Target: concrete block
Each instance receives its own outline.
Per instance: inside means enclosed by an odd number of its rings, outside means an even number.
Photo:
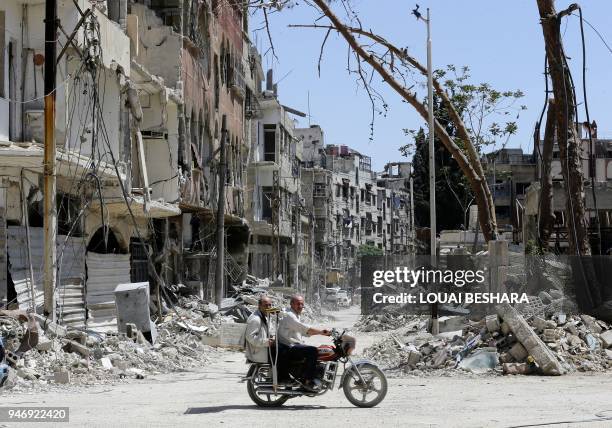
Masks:
[[[496,315],[489,315],[485,317],[485,322],[488,332],[493,333],[498,331],[502,328],[501,327],[498,316]]]
[[[70,372],[66,370],[64,370],[60,371],[54,372],[54,382],[58,384],[69,384],[70,382]]]
[[[488,242],[488,249],[489,257],[492,266],[508,266],[509,264],[508,241],[502,240],[492,240]]]
[[[152,343],[154,343],[157,336],[157,332],[155,324],[150,320],[149,309],[149,282],[136,283],[119,284],[114,291],[117,314],[118,331],[125,334],[127,330],[126,324],[130,323],[135,325],[137,329],[146,334],[150,334]]]
[[[520,362],[527,358],[528,354],[528,353],[524,346],[520,343],[516,343],[509,351],[509,353],[516,361]]]
[[[63,350],[66,352],[74,352],[79,354],[86,358],[88,358],[90,354],[90,349],[83,345],[75,341],[69,340],[64,344]]]
[[[597,334],[602,332],[602,329],[600,325],[596,322],[595,318],[592,317],[588,315],[580,315],[580,317],[584,324],[590,331],[592,333],[597,333]]]
[[[608,348],[612,347],[612,330],[608,330],[606,331],[600,335],[600,339],[602,340],[602,344],[603,348]]]
[[[562,330],[557,329],[553,328],[548,328],[543,330],[543,338],[544,342],[550,343],[552,342],[556,342],[561,339],[561,334]]]
[[[524,375],[529,373],[529,366],[525,363],[504,363],[502,366],[503,373],[509,375],[516,375],[520,374]]]
[[[203,336],[202,341],[205,345],[236,349],[240,348],[240,340],[246,328],[246,324],[242,323],[228,323],[226,324],[222,324],[215,335],[209,336]]]
[[[509,304],[501,304],[496,307],[498,315],[508,324],[511,330],[539,366],[544,374],[551,375],[562,375],[565,371],[557,359],[555,355],[529,326],[523,317]]]
[[[41,336],[36,346],[36,349],[41,352],[45,352],[50,351],[53,347],[53,342],[47,338],[43,336]]]
[[[501,330],[503,335],[508,335],[511,331],[509,326],[508,323],[504,322],[502,322],[501,325]]]

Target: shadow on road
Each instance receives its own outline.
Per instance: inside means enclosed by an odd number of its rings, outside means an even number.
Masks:
[[[230,410],[251,410],[274,411],[318,410],[326,410],[341,409],[344,407],[332,407],[316,405],[303,405],[299,406],[295,405],[269,408],[259,407],[255,405],[224,405],[220,406],[200,407],[191,407],[186,410],[184,414],[198,414],[219,413]]]

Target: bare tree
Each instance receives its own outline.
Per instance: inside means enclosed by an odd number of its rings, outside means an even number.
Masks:
[[[573,82],[561,38],[560,24],[563,16],[570,14],[579,7],[573,3],[568,9],[557,13],[554,4],[554,0],[536,0],[540,15],[555,102],[554,117],[555,117],[557,142],[559,147],[562,173],[565,184],[568,239],[571,253],[577,255],[591,255],[591,249],[589,241],[585,212],[583,177],[580,155],[580,140],[575,122],[576,101],[573,92]]]
[[[427,76],[426,67],[408,53],[407,49],[400,48],[379,35],[364,29],[358,16],[350,7],[350,3],[344,0],[338,2],[344,7],[351,19],[353,25],[346,24],[333,12],[325,0],[305,0],[307,4],[317,9],[323,17],[329,18],[330,26],[317,23],[310,25],[294,25],[294,27],[320,28],[326,31],[319,62],[322,58],[324,46],[330,32],[337,32],[347,43],[349,47],[349,72],[355,73],[367,92],[374,108],[375,100],[383,101],[383,107],[387,108],[381,95],[370,84],[375,73],[406,102],[414,108],[424,119],[428,118],[428,108],[413,89],[415,85],[411,79],[411,73],[415,71],[422,75]],[[486,240],[496,239],[497,235],[496,215],[493,200],[480,159],[479,153],[473,143],[473,136],[445,89],[438,79],[434,79],[434,90],[448,111],[449,115],[457,130],[457,138],[451,137],[436,119],[434,127],[436,135],[456,161],[468,180],[478,206],[479,222]],[[353,57],[356,62],[355,68],[350,67]],[[366,70],[366,65],[370,66],[371,70]]]

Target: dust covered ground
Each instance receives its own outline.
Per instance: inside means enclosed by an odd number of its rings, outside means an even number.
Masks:
[[[60,393],[56,391],[6,394],[1,397],[2,406],[70,406],[70,423],[55,426],[217,426],[234,427],[243,426],[266,427],[276,426],[309,427],[314,426],[337,427],[343,426],[488,427],[550,426],[559,427],[612,427],[612,402],[609,391],[612,384],[612,374],[574,374],[557,377],[525,376],[478,376],[459,373],[451,377],[397,377],[390,372],[388,396],[377,408],[360,410],[351,405],[340,390],[329,392],[321,397],[292,399],[280,409],[262,410],[253,405],[246,392],[246,384],[239,381],[247,370],[242,353],[220,351],[207,366],[183,372],[151,376],[124,384],[65,389]],[[358,319],[358,307],[335,313],[334,327],[351,327]],[[384,333],[357,333],[358,352],[379,340]],[[312,343],[322,343],[326,338],[312,338]],[[0,426],[15,426],[6,423]]]

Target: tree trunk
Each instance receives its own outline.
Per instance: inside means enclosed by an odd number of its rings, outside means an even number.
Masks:
[[[478,206],[479,221],[485,240],[496,239],[497,229],[495,211],[492,197],[487,184],[483,169],[475,149],[472,144],[466,127],[450,101],[438,83],[434,81],[435,90],[439,94],[451,113],[451,118],[459,131],[459,138],[464,141],[467,154],[459,147],[442,126],[436,119],[434,128],[436,135],[456,161],[468,180]],[[313,0],[322,13],[331,21],[333,26],[362,60],[366,62],[382,77],[384,81],[415,109],[424,119],[428,120],[428,112],[426,107],[417,99],[416,94],[412,93],[393,76],[391,72],[371,55],[358,43],[353,34],[354,29],[343,24],[340,20],[331,10],[325,0]],[[423,67],[418,62],[411,58],[406,59],[418,68],[422,71]],[[395,47],[394,51],[399,51]]]
[[[563,15],[575,10],[573,5],[566,11],[559,15],[555,11],[554,0],[536,0],[540,15],[553,90],[556,106],[556,130],[566,194],[566,205],[568,236],[570,252],[575,255],[591,255],[591,250],[589,242],[585,212],[583,178],[580,155],[580,141],[575,124],[575,101],[573,97],[570,71],[567,65],[562,43],[560,29],[560,22]]]
[[[555,138],[557,111],[555,100],[551,98],[548,103],[548,107],[541,159],[542,170],[541,174],[541,189],[539,205],[539,228],[538,232],[539,238],[539,245],[542,249],[547,248],[554,223],[555,218],[552,209],[553,190],[552,185],[551,163]]]

